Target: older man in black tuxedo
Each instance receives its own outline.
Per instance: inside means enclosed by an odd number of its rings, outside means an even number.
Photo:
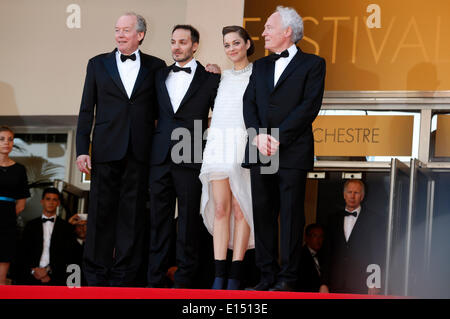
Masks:
[[[139,49],[146,32],[146,23],[143,17],[134,13],[127,13],[118,19],[115,28],[116,49],[109,53],[101,54],[89,60],[77,127],[77,164],[80,171],[91,174],[91,184],[88,213],[89,215],[84,260],[86,279],[90,286],[132,286],[142,261],[143,251],[143,237],[145,221],[145,205],[148,189],[148,164],[155,118],[154,73],[165,66],[165,62],[158,58],[142,53]],[[94,126],[92,138],[92,166],[89,151],[92,126]]]
[[[304,202],[306,174],[313,166],[314,148],[312,124],[320,109],[324,90],[325,60],[317,56],[304,53],[295,44],[303,37],[303,21],[294,9],[279,6],[276,11],[267,20],[263,34],[266,49],[276,53],[255,61],[247,90],[244,95],[244,119],[250,135],[243,167],[251,168],[251,179],[255,235],[256,262],[261,272],[261,282],[253,289],[260,290],[293,290],[298,279],[298,270],[303,229],[305,221],[304,212]],[[279,168],[266,173],[262,167],[263,159],[261,155],[279,159]],[[278,264],[278,237],[280,238],[280,249],[281,265]],[[278,214],[280,214],[280,235],[278,236]],[[256,136],[251,136],[250,132],[256,132]]]
[[[324,245],[325,264],[323,268],[321,292],[343,293],[376,294],[380,293],[380,287],[372,287],[372,281],[367,279],[372,275],[368,270],[368,265],[378,265],[381,272],[376,274],[381,285],[383,273],[383,259],[385,247],[384,230],[384,219],[381,215],[365,206],[361,205],[365,195],[364,183],[360,180],[347,180],[344,186],[343,194],[345,202],[345,209],[329,216],[326,231],[327,236]]]

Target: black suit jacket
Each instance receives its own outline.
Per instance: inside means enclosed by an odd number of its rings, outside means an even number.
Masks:
[[[383,278],[385,242],[383,218],[378,214],[369,210],[363,206],[347,243],[344,234],[344,211],[340,211],[330,216],[326,229],[323,251],[325,252],[326,259],[322,279],[324,283],[329,286],[331,292],[360,293],[366,294],[368,290],[366,281],[370,273],[367,272],[367,266],[371,264],[378,264],[381,268],[381,273]],[[380,282],[383,283],[382,277]]]
[[[155,115],[154,108],[155,97],[154,90],[154,75],[157,70],[165,66],[165,62],[158,58],[140,52],[141,64],[131,97],[129,98],[122,83],[117,66],[115,54],[116,49],[112,52],[99,55],[89,60],[80,109],[78,121],[76,145],[77,151],[77,156],[89,154],[90,136],[93,122],[94,128],[92,142],[92,160],[98,162],[108,162],[122,159],[125,155],[131,141],[132,151],[137,160],[144,162],[148,160],[152,133],[154,126]],[[94,111],[96,113],[94,124]]]
[[[175,114],[165,82],[173,65],[159,70],[156,75],[156,89],[159,113],[157,126],[153,136],[151,159],[151,164],[156,165],[164,163],[171,154],[171,151],[174,145],[181,141],[185,142],[191,153],[188,160],[177,163],[183,166],[201,169],[203,149],[207,141],[203,140],[203,135],[208,126],[208,120],[209,110],[213,108],[215,98],[220,79],[220,75],[207,72],[203,66],[197,60],[197,68],[191,83]],[[174,136],[174,140],[171,139],[172,133],[177,128],[187,129],[190,133],[190,140],[184,141],[180,136]],[[198,120],[197,124],[199,129],[194,133],[194,122]]]
[[[280,167],[289,168],[311,169],[313,167],[314,147],[312,124],[318,113],[322,104],[322,99],[324,90],[325,68],[325,60],[315,55],[304,53],[297,47],[298,51],[281,75],[275,87],[273,83],[275,64],[270,58],[264,57],[254,62],[253,69],[243,100],[244,118],[247,128],[254,128],[259,135],[259,129],[268,129],[279,128],[279,153]],[[248,141],[243,166],[248,168],[256,164],[250,162],[249,154],[256,154],[258,150]]]
[[[55,223],[52,234],[50,244],[50,266],[52,270],[50,285],[65,285],[67,276],[66,271],[67,265],[77,262],[74,253],[76,242],[73,226],[60,218],[56,217]],[[24,230],[21,244],[20,257],[20,263],[22,274],[21,278],[24,283],[34,284],[38,283],[31,274],[31,268],[39,267],[39,264],[43,249],[43,233],[42,216],[28,222]]]
[[[303,245],[301,252],[299,272],[298,290],[304,292],[318,292],[321,284],[321,277],[317,271],[315,263],[310,251],[306,245]],[[318,253],[319,265],[321,265],[321,261]]]

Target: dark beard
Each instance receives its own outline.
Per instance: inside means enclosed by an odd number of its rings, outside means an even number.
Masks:
[[[193,55],[189,55],[191,56],[185,56],[184,58],[176,59],[174,56],[173,58],[175,62],[181,63],[187,61],[193,57]]]

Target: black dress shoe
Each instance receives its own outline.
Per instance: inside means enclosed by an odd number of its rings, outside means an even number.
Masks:
[[[279,281],[281,282],[277,282],[269,291],[295,291],[294,287],[286,282],[284,281]]]
[[[253,291],[268,291],[271,287],[272,285],[270,283],[263,281],[254,286],[255,287],[246,288],[246,290]]]

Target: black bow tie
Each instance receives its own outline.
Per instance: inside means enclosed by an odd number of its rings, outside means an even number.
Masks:
[[[53,223],[55,219],[56,218],[44,218],[43,216],[42,221],[42,223],[44,223],[48,221],[52,222]]]
[[[191,68],[189,67],[184,67],[186,68],[180,67],[179,67],[176,65],[174,65],[172,69],[174,73],[175,72],[184,71],[189,74],[191,73]]]
[[[350,216],[354,216],[356,218],[358,214],[357,211],[349,212],[345,211],[344,215],[346,216],[344,217]]]
[[[276,61],[280,58],[282,57],[284,58],[289,57],[289,53],[288,50],[285,50],[279,54],[273,54],[269,55],[270,59],[275,62]]]
[[[136,59],[136,54],[134,53],[130,55],[125,55],[121,54],[120,58],[122,62],[124,62],[128,59],[133,60],[131,61],[135,61]]]

